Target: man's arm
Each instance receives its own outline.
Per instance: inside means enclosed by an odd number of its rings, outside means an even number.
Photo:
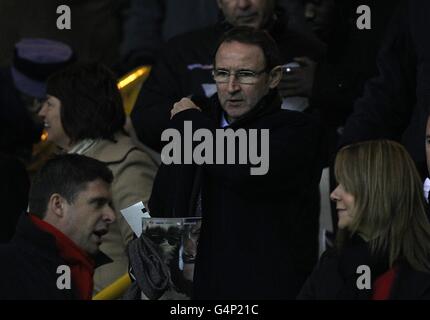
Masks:
[[[150,213],[152,217],[181,217],[188,216],[194,199],[193,192],[198,166],[194,164],[187,165],[181,164],[173,164],[166,165],[162,163],[157,173],[149,202]],[[193,124],[193,130],[204,128],[215,127],[211,120],[202,114],[197,106],[189,98],[183,98],[174,104],[173,107],[169,112],[169,121],[168,123],[169,129],[177,129],[184,137],[183,130],[183,126],[184,120],[197,119]]]
[[[291,125],[284,124],[284,130],[269,131],[269,152],[266,156],[268,161],[268,172],[262,175],[251,175],[251,168],[261,166],[264,161],[257,165],[247,164],[225,164],[203,165],[210,174],[221,178],[228,185],[242,189],[246,186],[244,192],[259,193],[272,190],[274,184],[282,185],[282,191],[295,190],[310,183],[309,179],[319,179],[321,172],[320,159],[321,155],[320,126],[311,118],[298,113],[289,120]],[[201,128],[210,129],[214,135],[218,126],[195,107],[191,107],[175,114],[171,122],[171,127],[183,132],[184,121],[192,121],[193,132]],[[213,157],[215,161],[217,151],[214,147]],[[236,163],[239,155],[236,152]],[[263,156],[260,148],[259,155]],[[257,144],[261,144],[259,138]],[[194,146],[199,143],[193,142]],[[303,175],[297,174],[302,171]]]
[[[158,152],[161,152],[161,146],[160,139],[162,131],[168,127],[170,118],[170,111],[174,103],[183,97],[180,82],[180,74],[179,69],[183,68],[183,64],[175,54],[175,48],[169,45],[167,45],[160,58],[153,68],[149,77],[143,85],[135,105],[131,114],[131,119],[136,132],[137,136],[141,142]]]
[[[390,32],[387,36],[378,57],[378,64],[379,76],[369,81],[366,85],[363,97],[357,100],[355,104],[354,112],[347,121],[340,144],[341,146],[360,141],[379,138],[399,139],[401,135],[408,125],[416,102],[415,90],[416,86],[416,65],[415,48],[411,37],[409,25],[409,12],[405,1],[405,5],[400,7],[391,24]]]
[[[162,28],[165,12],[165,1],[161,0],[131,0],[130,5],[126,13],[124,20],[123,42],[121,46],[121,58],[125,66],[129,69],[145,64],[153,64],[156,60],[157,54],[163,43]]]

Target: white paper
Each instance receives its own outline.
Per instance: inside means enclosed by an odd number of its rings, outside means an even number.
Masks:
[[[150,216],[145,207],[142,201],[137,203],[124,209],[120,210],[124,218],[130,226],[133,231],[136,235],[139,238],[142,232],[142,218],[150,218]]]

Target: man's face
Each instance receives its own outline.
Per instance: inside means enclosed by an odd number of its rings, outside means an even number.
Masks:
[[[217,0],[218,6],[222,11],[227,21],[234,26],[247,26],[255,28],[262,28],[273,13],[274,7],[274,0]]]
[[[229,122],[235,121],[247,113],[256,106],[259,101],[269,92],[269,89],[276,87],[280,79],[275,79],[266,72],[256,75],[254,84],[241,84],[233,74],[239,71],[247,71],[260,72],[266,68],[263,52],[259,46],[234,42],[224,42],[219,48],[215,57],[215,69],[230,72],[230,76],[227,82],[220,83],[216,82],[218,97],[221,105],[226,114]]]
[[[64,233],[82,249],[90,254],[95,254],[102,242],[102,236],[108,232],[109,226],[115,219],[115,214],[112,205],[112,197],[109,184],[98,178],[97,180],[87,183],[85,190],[78,193],[75,197],[74,201],[70,204],[63,200],[64,209],[61,223],[62,227],[60,230]]]
[[[334,0],[308,0],[305,4],[305,13],[304,11],[305,18],[310,24],[312,29],[315,33],[318,36],[324,40],[327,40],[334,27],[335,11],[335,5]]]

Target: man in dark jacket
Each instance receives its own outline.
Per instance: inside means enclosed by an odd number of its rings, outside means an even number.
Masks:
[[[0,229],[0,243],[4,243],[10,241],[14,234],[20,215],[25,212],[28,206],[28,197],[30,182],[28,175],[24,166],[17,158],[0,153],[0,198],[2,205],[2,209]]]
[[[202,110],[186,97],[173,105],[171,127],[181,132],[187,121],[191,121],[193,129],[209,129],[213,133],[221,127],[226,127],[237,134],[244,131],[249,135],[253,129],[263,134],[264,129],[270,130],[267,145],[268,172],[253,176],[251,164],[237,163],[229,164],[222,161],[232,149],[236,160],[240,157],[242,146],[228,149],[221,157],[217,147],[213,154],[217,161],[200,164],[182,164],[161,165],[149,205],[151,216],[183,216],[199,214],[200,209],[203,219],[196,264],[195,287],[195,298],[200,299],[293,299],[317,260],[318,211],[314,209],[318,196],[317,188],[321,172],[319,149],[320,128],[307,114],[281,109],[281,100],[276,89],[282,76],[279,54],[275,43],[265,32],[245,27],[231,29],[224,37],[217,51],[213,75],[216,82],[218,94],[211,99],[212,106],[202,106]],[[249,144],[249,149],[264,150],[263,141]],[[168,155],[162,150],[162,160]]]
[[[172,38],[161,52],[156,63],[151,71],[151,75],[144,84],[132,113],[131,118],[139,140],[148,146],[159,152],[162,146],[160,142],[161,132],[167,127],[170,114],[169,113],[171,106],[182,97],[192,96],[196,100],[205,100],[216,92],[216,87],[211,75],[213,56],[217,43],[224,32],[235,26],[248,26],[269,31],[281,50],[282,64],[292,62],[296,57],[305,56],[317,61],[324,53],[324,45],[316,39],[287,28],[287,21],[283,10],[279,7],[275,8],[276,0],[241,1],[233,0],[219,0],[218,4],[225,18],[217,24]],[[304,77],[312,77],[307,74],[314,72],[311,67],[304,66],[294,80],[290,79],[290,86],[301,86],[295,82],[300,80]]]
[[[328,160],[331,161],[336,151],[339,138],[348,117],[352,112],[355,100],[362,95],[364,85],[367,80],[377,75],[376,58],[379,47],[395,8],[400,0],[317,0],[302,0],[305,7],[304,15],[315,33],[327,46],[327,54],[324,60],[318,63],[315,72],[310,105],[318,111],[327,129],[328,149]],[[368,5],[371,10],[371,30],[361,30],[357,28],[357,8],[361,5]]]
[[[125,14],[123,29],[123,39],[121,47],[121,53],[124,67],[130,69],[147,64],[153,64],[158,58],[159,51],[166,41],[177,35],[200,28],[215,24],[218,20],[219,13],[219,8],[216,0],[189,0],[185,1],[169,0],[130,0],[130,7]],[[289,18],[288,25],[303,28],[304,20],[300,15],[302,11],[300,0],[278,0],[277,3],[285,9],[288,13]]]
[[[9,244],[0,246],[0,271],[2,278],[0,289],[0,299],[90,299],[93,288],[92,284],[93,272],[96,265],[110,260],[98,250],[102,237],[108,230],[109,224],[114,221],[115,215],[111,205],[111,196],[110,187],[113,177],[109,169],[99,161],[79,155],[64,155],[48,161],[35,178],[30,189],[29,208],[31,213],[21,215],[15,235]]]
[[[430,2],[423,0],[411,0],[409,1],[402,1],[391,23],[386,39],[382,45],[378,60],[379,76],[371,80],[367,83],[363,97],[356,102],[354,112],[347,121],[341,143],[343,145],[360,141],[378,138],[385,138],[397,140],[402,140],[414,160],[425,167],[424,139],[428,108],[430,104],[430,58],[430,44],[427,38],[427,32],[430,21]]]

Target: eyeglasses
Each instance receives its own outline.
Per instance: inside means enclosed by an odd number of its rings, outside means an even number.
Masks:
[[[181,239],[181,235],[179,229],[175,227],[169,227],[168,231],[159,227],[153,227],[155,228],[151,228],[147,229],[145,233],[147,237],[155,243],[155,244],[160,245],[166,242],[168,242],[168,244],[172,246],[177,245],[180,243]]]
[[[219,69],[214,69],[212,72],[213,78],[215,82],[220,83],[228,83],[231,75],[235,75],[234,76],[240,84],[256,84],[259,76],[267,71],[268,70],[264,69],[260,71],[244,70],[240,70],[235,72],[231,72],[227,70]]]

